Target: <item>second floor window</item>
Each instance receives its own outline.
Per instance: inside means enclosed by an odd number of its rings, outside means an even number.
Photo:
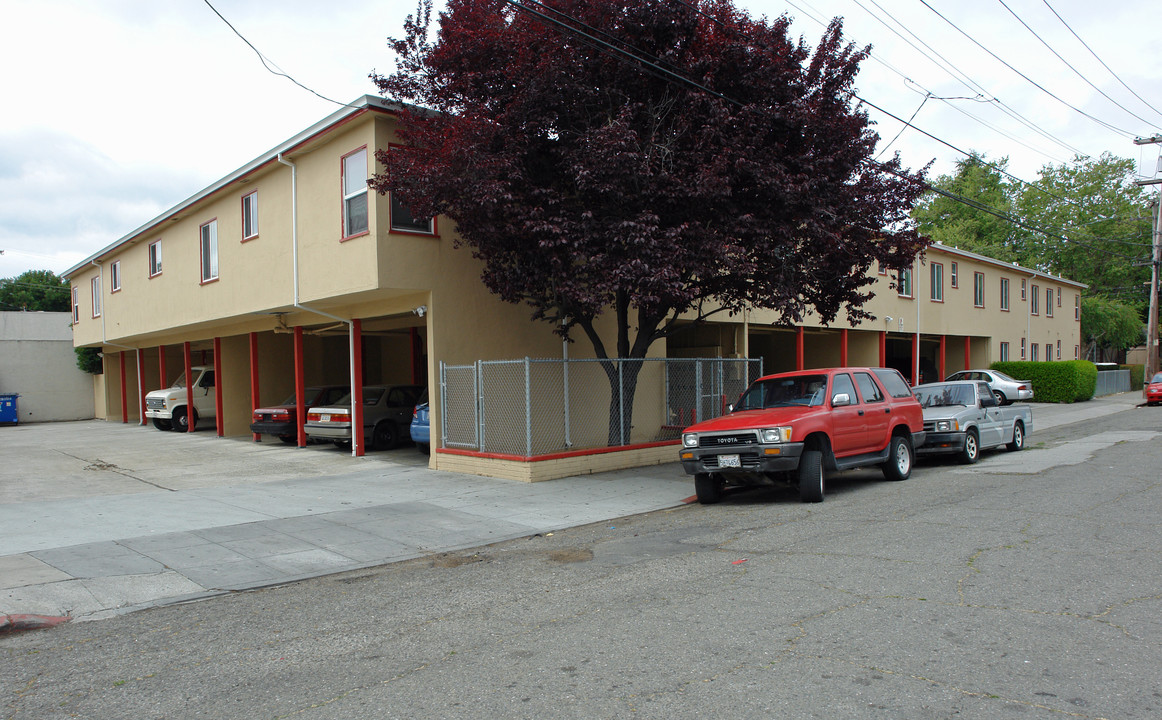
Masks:
[[[976,272],[978,273],[974,273],[974,307],[984,307],[985,303],[985,277],[983,273]]]
[[[943,301],[943,265],[938,263],[931,264],[931,299],[934,301]]]
[[[1053,296],[1054,292],[1052,288],[1046,288],[1046,317],[1053,317]]]
[[[1039,286],[1034,283],[1031,287],[1031,304],[1030,311],[1032,315],[1039,315]]]
[[[1022,278],[1020,286],[1020,297],[1021,301],[1026,301],[1026,279]]]
[[[201,282],[207,282],[218,278],[218,248],[216,224],[216,219],[201,226]]]
[[[904,297],[912,297],[912,273],[910,268],[897,272],[897,288],[899,296]]]
[[[958,288],[958,262],[951,262],[950,267],[950,284],[952,288]]]
[[[92,311],[92,316],[95,318],[101,316],[101,279],[99,275],[92,278],[91,283]]]
[[[162,272],[162,264],[161,241],[159,240],[149,244],[149,273],[150,277],[158,275]]]
[[[1080,296],[1075,294],[1075,320],[1080,320]]]
[[[343,232],[345,238],[369,232],[367,170],[367,151],[365,147],[342,158],[343,208]]]
[[[110,288],[111,292],[118,292],[121,288],[121,276],[120,261],[115,261],[110,264]]]
[[[79,322],[79,293],[78,288],[74,287],[71,289],[73,313],[73,323],[75,324]]]
[[[257,237],[258,233],[258,220],[257,191],[256,191],[242,197],[242,239],[245,240]]]
[[[1007,311],[1010,309],[1009,294],[1009,290],[1010,282],[1008,278],[1000,278],[1000,307],[1002,311]]]

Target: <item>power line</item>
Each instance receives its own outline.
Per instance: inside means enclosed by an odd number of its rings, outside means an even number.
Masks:
[[[1158,128],[1158,126],[1133,112],[1108,95],[1079,71],[1055,50],[1035,31],[1002,0],[997,0],[1003,7],[1051,52],[1085,82],[1104,97],[1118,107],[1139,120],[1153,127]]]
[[[919,0],[922,4],[969,40],[1005,66],[1050,97],[1069,108],[1110,130],[1130,138],[1135,137],[1133,133],[1110,124],[1072,105],[1030,78],[994,53],[934,8],[925,0]]]
[[[1158,114],[1162,115],[1162,111],[1159,110],[1142,97],[1125,83],[1095,52],[1073,29],[1049,3],[1048,0],[1042,0],[1049,9],[1073,35],[1108,72],[1127,90],[1148,107]]]

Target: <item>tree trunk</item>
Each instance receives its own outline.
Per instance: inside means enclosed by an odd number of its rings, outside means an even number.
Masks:
[[[611,391],[609,409],[608,446],[612,447],[630,444],[633,408],[637,382],[643,363],[642,359],[611,359],[600,362],[609,381]]]

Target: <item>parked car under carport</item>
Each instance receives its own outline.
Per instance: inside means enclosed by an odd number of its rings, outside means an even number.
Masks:
[[[251,432],[258,434],[269,434],[277,437],[285,443],[292,444],[297,441],[298,428],[297,417],[297,395],[293,393],[279,405],[261,407],[254,410],[252,416]],[[306,387],[304,393],[304,406],[307,408],[335,403],[351,392],[349,386],[340,385]]]
[[[409,426],[415,406],[424,390],[423,386],[411,385],[369,385],[362,388],[363,422],[363,437],[369,449],[391,449],[397,445]],[[349,444],[352,439],[351,397],[349,393],[332,405],[313,407],[309,409],[305,426],[306,434],[313,439],[329,441],[341,446]]]

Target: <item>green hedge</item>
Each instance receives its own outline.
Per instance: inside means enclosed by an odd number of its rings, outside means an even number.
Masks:
[[[1141,364],[1130,364],[1128,365],[1120,365],[1118,369],[1130,371],[1131,386],[1130,391],[1142,391],[1144,383],[1144,376],[1145,366]]]
[[[997,362],[991,364],[990,368],[1004,373],[1018,379],[1031,381],[1035,395],[1034,402],[1072,403],[1092,399],[1096,387],[1097,371],[1093,363],[1085,360],[1040,362],[1019,361]]]

